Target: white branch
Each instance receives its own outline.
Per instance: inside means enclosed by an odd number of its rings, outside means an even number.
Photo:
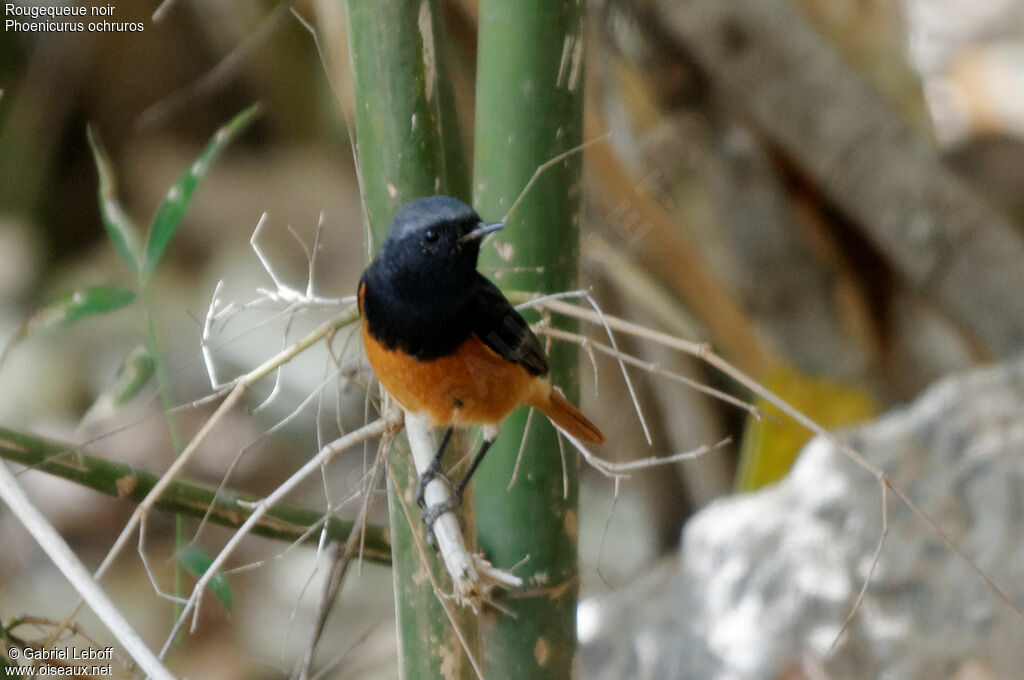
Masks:
[[[139,666],[153,680],[174,680],[174,676],[164,667],[98,585],[78,558],[62,538],[26,496],[14,477],[5,465],[0,462],[0,494],[22,524],[32,535],[58,568]]]
[[[201,350],[210,383],[213,390],[218,390],[225,386],[220,382],[217,377],[215,365],[210,347],[212,327],[214,321],[218,315],[219,299],[220,293],[223,287],[224,281],[220,279],[216,286],[206,315],[204,321],[201,338]]]
[[[523,581],[512,573],[493,567],[482,555],[470,552],[466,547],[456,512],[452,510],[438,517],[432,527],[441,557],[453,581],[455,599],[459,604],[471,606],[476,612],[479,602],[486,596],[493,586],[498,584],[508,587],[520,587]],[[405,416],[405,428],[416,470],[420,477],[428,469],[436,453],[438,444],[429,420],[407,412]],[[425,490],[425,500],[427,509],[450,499],[450,490],[442,480],[435,478],[428,483]]]
[[[353,298],[326,298],[313,295],[316,250],[310,251],[303,246],[306,251],[309,264],[309,276],[305,293],[286,284],[275,274],[269,259],[260,249],[258,243],[258,237],[267,219],[267,213],[263,213],[255,228],[250,240],[250,245],[264,269],[273,282],[276,290],[257,288],[257,292],[264,296],[267,300],[305,306],[336,306],[350,302]],[[321,213],[315,244],[315,248],[319,246],[319,232],[322,227],[323,216]]]

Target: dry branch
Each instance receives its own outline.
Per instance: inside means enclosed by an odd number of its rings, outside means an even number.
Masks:
[[[824,438],[845,456],[877,479],[882,495],[883,512],[887,507],[886,493],[892,493],[904,505],[958,557],[985,585],[995,597],[1024,622],[1024,612],[967,554],[945,531],[912,500],[901,487],[894,485],[888,475],[851,446],[820,425],[804,413],[773,393],[714,352],[709,345],[690,342],[610,315],[599,315],[595,312],[568,304],[556,299],[542,299],[540,305],[568,316],[615,329],[689,354],[705,362],[757,396],[771,404],[788,417],[815,434]],[[873,572],[887,535],[887,518],[883,513],[883,524],[868,576]],[[583,452],[582,448],[577,442],[575,446]],[[864,596],[858,595],[858,603]]]

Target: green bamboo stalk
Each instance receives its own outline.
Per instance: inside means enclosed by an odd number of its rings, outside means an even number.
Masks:
[[[453,97],[445,71],[443,27],[439,0],[347,0],[349,43],[356,102],[356,134],[363,195],[373,251],[384,241],[394,214],[405,203],[417,197],[445,193],[464,199],[468,198],[468,180],[452,104]],[[404,437],[389,453],[388,497],[391,522],[400,673],[403,680],[476,677],[463,645],[424,571],[428,568],[443,590],[451,592],[451,583],[435,551],[429,547],[414,498],[417,477]],[[468,610],[449,605],[459,631],[468,644],[473,658],[480,658],[477,618]]]
[[[386,237],[392,216],[408,201],[418,197],[443,193],[468,199],[468,177],[453,108],[453,97],[446,74],[443,46],[444,35],[440,1],[385,0],[381,2],[347,0],[349,43],[356,99],[356,132],[363,196],[370,227],[373,250],[377,249]]]
[[[158,475],[138,467],[87,454],[75,446],[50,440],[31,434],[0,427],[0,457],[90,488],[103,494],[140,503],[160,479]],[[239,528],[251,514],[253,505],[261,500],[258,496],[229,489],[219,489],[179,479],[173,482],[156,503],[156,509],[209,520],[213,523],[231,528]],[[271,508],[253,531],[257,535],[290,542],[301,541],[315,544],[319,541],[324,519],[323,513],[286,504],[278,504]],[[366,528],[364,557],[375,562],[390,563],[390,535],[387,529],[369,524]],[[332,516],[327,518],[327,535],[330,540],[345,542],[353,528],[352,523]]]
[[[568,449],[563,473],[562,455],[553,429],[540,414],[533,417],[515,484],[507,491],[525,427],[526,413],[521,409],[504,423],[500,436],[476,476],[475,494],[479,542],[495,566],[509,568],[529,554],[529,560],[516,572],[535,588],[531,595],[502,602],[512,615],[501,614],[484,632],[487,678],[548,678],[560,680],[572,677],[576,647],[578,487],[578,458]],[[580,0],[480,0],[476,107],[474,204],[485,219],[498,219],[510,208],[537,168],[557,155],[580,145],[582,138],[582,52],[584,5]],[[503,230],[494,236],[498,248],[485,248],[482,267],[495,272],[501,287],[550,293],[573,289],[577,279],[581,156],[574,155],[544,171]],[[576,349],[564,344],[551,348],[552,380],[573,400],[578,396]]]

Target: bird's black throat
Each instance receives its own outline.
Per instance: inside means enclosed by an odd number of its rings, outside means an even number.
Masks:
[[[363,275],[362,315],[375,339],[389,349],[398,349],[421,360],[435,359],[449,355],[468,339],[473,332],[471,311],[474,305],[474,285],[459,290],[436,280],[433,284],[414,286],[398,286],[391,276],[382,276],[372,264]]]

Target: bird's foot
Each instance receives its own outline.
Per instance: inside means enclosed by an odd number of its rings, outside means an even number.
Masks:
[[[459,513],[455,512],[461,505],[463,500],[461,491],[454,491],[450,497],[439,503],[422,508],[421,515],[423,521],[427,528],[427,533],[428,541],[432,546],[437,547],[436,537],[434,531],[434,526],[438,519],[451,511],[457,517],[461,532],[466,531],[466,522],[464,517]]]
[[[428,484],[435,479],[439,479],[445,483],[451,491],[457,487],[452,480],[442,469],[436,458],[427,469],[420,475],[416,490],[415,501],[422,511],[426,509],[426,502],[425,495]]]
[[[433,529],[435,522],[442,516],[457,509],[462,503],[462,489],[442,470],[440,464],[435,460],[419,478],[416,491],[416,501],[421,510],[421,516],[427,528],[428,540],[432,546],[437,546]],[[425,495],[428,484],[435,479],[443,481],[448,487],[450,495],[446,500],[427,507]],[[460,529],[464,531],[466,527],[465,519],[460,514],[456,513],[460,525]]]

